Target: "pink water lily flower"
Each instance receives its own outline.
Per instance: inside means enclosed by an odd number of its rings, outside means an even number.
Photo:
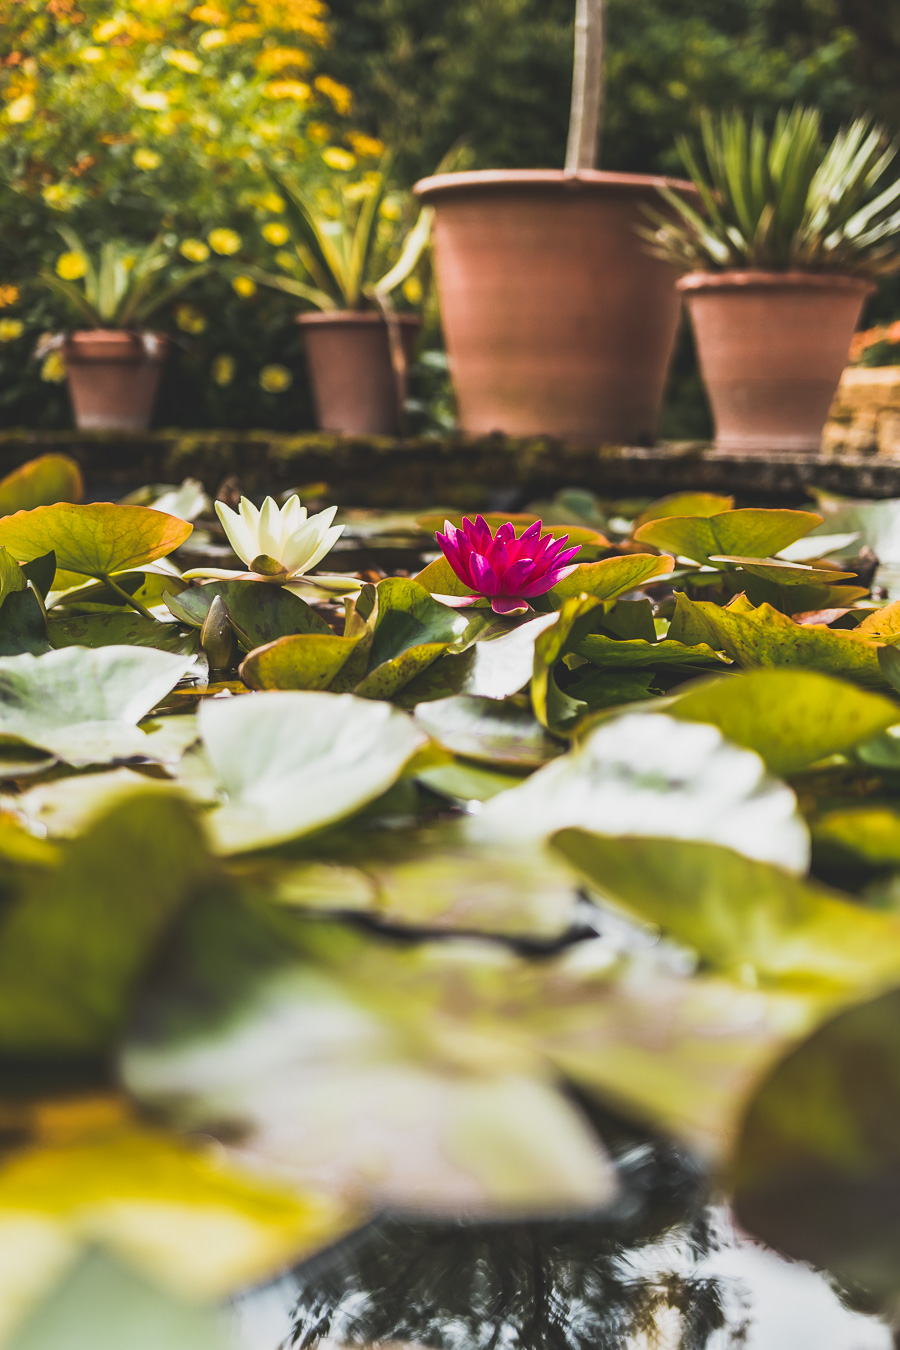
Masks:
[[[556,539],[550,534],[541,535],[542,521],[533,522],[517,539],[513,523],[508,522],[498,527],[495,536],[482,516],[478,514],[474,523],[464,518],[460,529],[445,520],[445,533],[436,532],[436,538],[447,560],[457,577],[476,594],[470,597],[440,597],[445,603],[458,607],[474,604],[481,596],[489,599],[495,612],[502,615],[521,612],[529,607],[529,601],[545,593],[576,569],[574,564],[568,565],[579,551],[579,546],[565,548],[569,536]]]

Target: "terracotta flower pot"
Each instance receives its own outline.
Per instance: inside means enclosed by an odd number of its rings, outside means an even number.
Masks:
[[[717,448],[725,452],[817,451],[863,303],[874,287],[864,279],[848,276],[792,272],[692,273],[677,283],[687,301],[696,336],[700,367],[713,410]]]
[[[380,314],[370,312],[336,311],[299,315],[297,320],[304,330],[307,357],[318,423],[323,430],[346,434],[377,435],[397,435],[400,428],[400,401],[398,395],[398,378],[392,363],[387,324]],[[402,315],[397,320],[405,360],[409,359],[422,322],[417,316]]]
[[[657,178],[592,171],[568,178],[561,170],[461,172],[428,178],[415,185],[419,197],[436,208],[435,258],[444,329],[462,428],[469,433],[547,434],[582,443],[651,444],[655,438],[680,309],[676,269],[650,255],[635,227],[648,223],[642,206],[663,207],[656,188],[665,181],[692,195],[692,185]]]
[[[137,334],[125,331],[97,329],[74,332],[67,337],[63,349],[67,367],[69,388],[76,424],[80,429],[141,430],[149,426],[163,365],[168,353],[169,340],[162,334]]]

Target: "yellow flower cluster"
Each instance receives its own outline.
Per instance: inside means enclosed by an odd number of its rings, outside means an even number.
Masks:
[[[66,251],[57,260],[55,269],[58,276],[64,280],[69,281],[77,280],[85,276],[88,270],[88,262],[84,254],[76,251]]]
[[[259,384],[265,392],[276,393],[284,392],[293,384],[293,377],[287,368],[279,364],[271,364],[263,367],[259,375]]]
[[[211,230],[207,236],[209,244],[214,252],[222,256],[232,256],[240,250],[242,242],[240,235],[232,229],[221,227]]]
[[[18,286],[9,284],[0,284],[0,308],[6,308],[16,304],[20,298],[20,291]]]
[[[10,318],[0,319],[0,343],[5,343],[13,341],[20,337],[24,331],[24,323],[20,320]]]
[[[187,238],[179,246],[179,253],[189,261],[195,263],[202,263],[210,257],[210,248],[201,240],[193,238]]]

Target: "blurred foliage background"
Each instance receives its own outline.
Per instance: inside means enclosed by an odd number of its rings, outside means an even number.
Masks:
[[[473,167],[554,166],[563,162],[571,76],[573,0],[329,0],[220,0],[195,6],[188,0],[136,0],[116,7],[96,0],[0,0],[0,178],[0,377],[0,425],[68,426],[66,391],[31,355],[37,334],[63,321],[52,300],[21,284],[62,250],[55,227],[70,223],[92,243],[111,235],[148,239],[162,225],[207,247],[211,231],[234,231],[233,271],[214,274],[169,314],[166,326],[179,340],[156,420],[162,424],[288,428],[312,424],[293,301],[234,282],[241,261],[270,265],[278,226],[278,203],[259,171],[263,154],[307,184],[372,170],[385,143],[394,153],[397,186],[408,187],[458,146]],[[607,95],[602,164],[613,170],[678,172],[673,135],[694,130],[700,109],[739,106],[766,112],[797,100],[822,106],[828,131],[855,114],[871,111],[894,133],[900,131],[900,9],[873,0],[608,0]],[[664,435],[704,435],[709,423],[686,332],[676,362]],[[420,372],[419,399],[449,418],[445,384],[432,358]],[[868,322],[897,317],[897,284],[885,286],[867,314]],[[434,322],[426,347],[440,345]]]

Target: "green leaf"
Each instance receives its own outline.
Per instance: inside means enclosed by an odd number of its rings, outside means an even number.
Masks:
[[[775,775],[791,774],[830,754],[843,753],[900,721],[900,708],[891,700],[811,670],[772,670],[730,675],[685,687],[667,710],[672,717],[716,725],[728,740],[757,752]]]
[[[839,1014],[774,1067],[749,1104],[730,1171],[738,1220],[746,1231],[790,1256],[825,1267],[847,1285],[863,1289],[884,1307],[894,1307],[899,1286],[895,1254],[900,1242],[900,1219],[896,1203],[896,1180],[900,1163],[895,1122],[900,1114],[900,1058],[897,1027],[900,1016],[900,991],[895,990]]]
[[[371,698],[389,698],[429,666],[455,641],[465,632],[469,622],[466,616],[434,600],[425,588],[414,581],[403,578],[387,578],[376,586],[376,608],[371,623],[373,636],[368,658],[368,670],[355,689],[360,696]]]
[[[206,817],[217,849],[223,853],[240,853],[304,835],[351,814],[390,788],[424,739],[406,715],[384,704],[342,695],[304,692],[272,693],[203,702],[198,716],[205,750],[220,786],[223,802]]]
[[[83,501],[84,487],[81,472],[75,460],[60,454],[47,454],[28,461],[0,480],[0,517],[19,511],[60,502],[77,503]]]
[[[440,744],[453,753],[484,763],[524,767],[541,765],[562,752],[562,746],[550,736],[535,718],[531,710],[512,702],[468,695],[460,695],[419,705],[415,710],[416,721]]]
[[[792,587],[810,585],[822,585],[831,587],[833,583],[856,577],[857,573],[845,572],[834,569],[812,567],[805,564],[784,561],[773,558],[756,558],[736,556],[712,556],[710,562],[730,564],[752,575],[779,585]]]
[[[31,890],[7,909],[0,923],[0,1049],[6,1053],[97,1053],[108,1050],[126,1021],[137,980],[175,912],[211,877],[210,865],[199,828],[185,802],[156,793],[136,794],[113,808],[68,847],[60,868],[36,880]]]
[[[888,806],[872,805],[858,805],[838,808],[828,811],[813,822],[812,829],[814,842],[818,845],[837,846],[840,850],[875,866],[900,866],[900,814]]]
[[[19,561],[28,562],[54,550],[59,568],[89,576],[100,577],[141,566],[169,554],[185,542],[193,528],[189,523],[146,507],[107,504],[75,505],[61,503],[37,507],[0,519],[0,543]]]
[[[765,559],[796,541],[822,522],[822,517],[810,512],[748,508],[708,516],[691,516],[669,517],[649,522],[635,530],[634,541],[650,544],[663,552],[707,565],[713,555],[734,555]]]
[[[702,642],[689,645],[670,639],[651,642],[639,639],[618,639],[599,634],[589,634],[577,643],[574,650],[593,664],[602,668],[620,669],[678,665],[722,665],[722,659],[712,647]]]
[[[733,510],[735,498],[706,492],[682,492],[668,495],[655,501],[640,512],[634,523],[635,529],[650,522],[670,517],[709,517]]]
[[[521,785],[488,800],[470,825],[476,836],[496,839],[498,847],[526,847],[570,825],[613,835],[666,836],[721,844],[798,872],[806,869],[809,855],[808,835],[791,790],[767,775],[759,757],[728,743],[714,727],[675,721],[662,713],[627,713],[604,721],[568,754],[543,767]]]
[[[222,1316],[194,1302],[174,1297],[135,1273],[131,1268],[98,1252],[89,1252],[74,1265],[6,1343],[9,1350],[47,1350],[51,1346],[65,1346],[67,1350],[144,1350],[228,1350],[230,1343]]]
[[[535,651],[531,695],[535,714],[541,724],[554,734],[572,730],[579,717],[588,710],[586,705],[570,697],[561,690],[556,680],[554,668],[566,653],[576,650],[580,641],[597,618],[596,611],[601,602],[595,598],[576,596],[564,601],[555,624],[542,632],[535,644]]]
[[[130,611],[110,614],[92,613],[63,618],[52,614],[47,629],[50,645],[57,649],[74,646],[95,649],[110,646],[150,647],[179,654],[194,655],[199,651],[199,642],[195,633],[186,634],[174,624],[157,622]]]
[[[290,915],[267,931],[260,916],[231,905],[210,916],[193,910],[178,933],[178,960],[158,972],[125,1058],[125,1080],[140,1102],[152,1107],[164,1102],[182,1126],[239,1138],[256,1164],[274,1162],[286,1179],[302,1183],[327,1176],[332,1191],[383,1206],[451,1215],[521,1216],[600,1207],[616,1196],[615,1172],[583,1114],[559,1091],[554,1076],[524,1044],[510,1041],[510,1025],[491,1027],[487,1014],[530,974],[518,958],[493,943],[430,943],[399,947]],[[398,1109],[404,1122],[414,1122],[416,1148],[398,1122]],[[244,1052],[236,1066],[233,1039],[237,1032]],[[197,971],[204,970],[203,997],[198,1000]]]
[[[249,654],[240,667],[241,677],[249,687],[259,690],[323,690],[329,688],[362,639],[341,637],[331,634],[308,633],[303,635],[288,636],[256,649]]]
[[[82,647],[71,647],[37,656],[27,654],[0,659],[0,738],[35,745],[73,764],[84,764],[149,752],[149,741],[134,725],[171,691],[193,659],[148,648],[110,646],[93,650]]]
[[[443,595],[462,597],[474,595],[472,589],[457,576],[443,555],[430,563],[415,577],[415,581],[432,595]],[[436,528],[443,529],[443,522]]]
[[[632,554],[609,558],[577,566],[575,571],[554,586],[549,595],[553,603],[584,593],[601,600],[611,600],[671,572],[674,565],[671,558],[654,555]]]
[[[463,694],[490,699],[502,699],[518,693],[529,681],[533,673],[535,644],[540,634],[555,621],[555,615],[541,615],[511,627],[508,621],[493,622],[486,620],[485,626],[469,647],[459,654],[449,651],[404,689],[401,701],[402,706],[412,707],[423,701],[444,698],[454,694]]]
[[[612,837],[571,828],[554,837],[554,847],[602,893],[695,950],[708,964],[735,977],[790,986],[826,999],[844,999],[866,989],[893,982],[900,971],[900,918],[862,909],[837,893],[807,882],[778,867],[712,843],[644,837]]]
[[[311,633],[330,635],[332,630],[305,601],[279,586],[242,580],[212,582],[183,591],[176,596],[167,593],[164,600],[175,617],[194,627],[202,627],[214,598],[218,596],[225,602],[239,641],[244,650],[250,651],[288,635]]]
[[[35,591],[30,589],[11,592],[0,610],[0,657],[14,656],[26,653],[37,656],[49,651],[45,612]]]
[[[879,664],[879,640],[857,630],[834,630],[818,625],[799,625],[766,603],[754,608],[740,597],[725,609],[709,602],[692,601],[679,593],[675,613],[669,632],[671,638],[690,645],[704,643],[725,653],[744,668],[800,667],[836,675],[865,684],[884,683]]]

